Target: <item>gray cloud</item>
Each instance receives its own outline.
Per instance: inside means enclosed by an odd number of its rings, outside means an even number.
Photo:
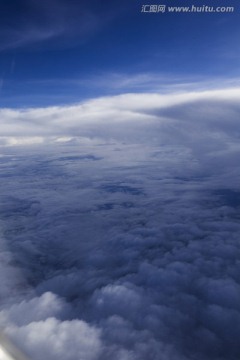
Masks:
[[[96,99],[71,107],[19,110],[2,110],[1,122],[2,136],[0,152],[0,174],[2,182],[0,214],[1,218],[1,282],[7,285],[0,290],[5,296],[0,305],[0,326],[16,344],[32,358],[100,360],[160,360],[236,360],[239,356],[240,311],[239,246],[239,129],[238,112],[239,90],[235,90],[169,95],[130,94],[121,96]],[[5,301],[11,294],[11,302]]]

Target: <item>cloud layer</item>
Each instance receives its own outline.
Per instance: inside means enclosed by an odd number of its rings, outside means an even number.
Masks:
[[[31,359],[112,360],[235,360],[239,358],[240,311],[239,218],[240,195],[239,184],[239,89],[224,90],[167,95],[149,94],[127,94],[120,96],[95,99],[69,107],[17,110],[1,109],[1,122],[0,175],[2,179],[0,215],[1,219],[1,283],[5,284],[1,289],[0,323],[3,330]]]

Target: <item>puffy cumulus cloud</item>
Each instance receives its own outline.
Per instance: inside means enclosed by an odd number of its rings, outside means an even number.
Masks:
[[[19,328],[15,326],[11,326],[5,331],[9,336],[13,337],[16,343],[21,347],[25,344],[24,349],[30,357],[37,359],[46,358],[50,360],[61,359],[73,360],[77,358],[79,359],[94,360],[99,357],[101,350],[100,332],[94,328],[79,320],[65,321],[61,322],[54,318],[48,318],[47,320],[38,322],[33,322],[28,325]]]
[[[2,145],[0,149],[0,175],[2,179],[0,211],[2,236],[0,244],[1,274],[5,298],[1,300],[0,322],[3,329],[31,358],[99,360],[235,360],[239,358],[240,310],[240,277],[239,214],[240,200],[239,177],[239,153],[238,88],[227,91],[207,91],[199,93],[164,95],[127,95],[97,99],[73,107],[22,110],[2,110]],[[32,137],[39,141],[32,142],[25,140]],[[18,123],[18,131],[14,130],[14,123]]]
[[[31,322],[35,322],[40,320],[44,320],[52,316],[63,315],[66,310],[66,304],[60,299],[50,292],[47,292],[38,298],[34,298],[29,300],[24,300],[19,303],[13,305],[7,309],[3,309],[0,313],[0,318],[1,324],[7,324],[13,322],[18,325],[23,325],[28,324]]]
[[[75,359],[77,358],[89,360],[93,360],[98,358],[102,349],[101,338],[100,340],[101,331],[93,326],[89,326],[86,322],[79,320],[63,320],[69,313],[68,305],[61,299],[52,293],[46,292],[41,296],[22,301],[4,309],[0,313],[0,320],[1,326],[8,338],[13,340],[15,344],[31,358],[38,359],[45,357],[49,359]]]

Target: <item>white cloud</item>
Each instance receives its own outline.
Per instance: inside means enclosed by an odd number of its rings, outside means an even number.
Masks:
[[[48,318],[46,321],[34,322],[28,325],[18,328],[15,326],[10,326],[5,332],[14,339],[16,343],[26,351],[28,355],[36,360],[46,358],[50,360],[64,359],[69,360],[81,359],[88,360],[93,360],[98,359],[101,351],[101,347],[100,332],[82,321],[78,320],[67,321],[61,322],[54,318]]]
[[[106,91],[110,91],[114,93],[118,92],[138,92],[136,93],[144,92],[170,94],[174,92],[178,93],[185,92],[201,91],[221,89],[235,88],[239,88],[239,79],[235,77],[233,78],[218,77],[209,79],[209,77],[194,77],[188,76],[182,77],[178,75],[169,73],[148,72],[138,73],[122,73],[106,72],[85,78],[84,77],[65,80],[53,79],[39,82],[50,85],[54,83],[63,86],[69,84],[82,87],[99,88]]]
[[[87,125],[103,123],[111,125],[112,123],[117,124],[123,122],[130,125],[132,121],[138,121],[145,120],[146,124],[150,120],[161,121],[155,112],[177,106],[184,106],[184,110],[191,110],[190,115],[198,116],[200,111],[202,123],[211,122],[213,116],[216,123],[218,122],[217,115],[222,116],[222,101],[226,106],[226,110],[229,111],[228,106],[237,106],[240,95],[240,89],[236,88],[232,88],[224,90],[213,90],[198,92],[193,92],[159,95],[161,94],[127,94],[100,98],[91,100],[71,106],[28,109],[10,110],[12,109],[1,109],[1,136],[28,135],[55,135],[67,133],[75,134],[76,129],[80,132]],[[184,122],[192,122],[188,115]],[[210,116],[210,119],[205,118],[201,115]],[[181,108],[179,111],[181,117]]]
[[[0,311],[0,320],[1,324],[12,323],[12,322],[20,326],[41,320],[44,320],[52,316],[57,316],[58,314],[62,314],[67,311],[67,307],[61,299],[57,298],[53,293],[47,292],[42,295],[41,297],[28,300],[24,300],[17,304],[14,304],[6,310]]]
[[[129,94],[90,100],[78,105],[37,109],[2,110],[1,122],[2,140],[0,163],[0,175],[4,185],[1,190],[0,215],[2,220],[1,265],[1,281],[5,287],[5,300],[1,304],[0,320],[8,335],[34,359],[105,360],[159,360],[159,353],[164,360],[227,360],[236,360],[239,356],[240,307],[239,302],[239,208],[240,204],[239,171],[239,88],[167,95],[151,94]],[[16,281],[18,274],[24,274],[24,283]]]

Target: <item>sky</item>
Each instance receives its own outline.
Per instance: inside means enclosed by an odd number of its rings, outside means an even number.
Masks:
[[[164,5],[171,6],[234,6],[234,12],[212,13],[168,13],[145,13],[141,11],[143,5],[150,4],[134,0],[130,1],[110,1],[38,0],[14,0],[10,2],[2,0],[0,4],[0,53],[1,107],[14,107],[43,106],[76,102],[98,96],[134,92],[161,90],[165,91],[174,84],[181,86],[206,82],[219,86],[218,82],[235,81],[239,78],[239,18],[240,6],[237,0],[213,0],[192,2],[188,0],[166,0]]]
[[[0,1],[0,275],[0,359],[11,360],[13,352],[19,360],[239,360],[240,316],[240,224],[239,220],[240,200],[240,159],[239,6],[238,1],[206,0],[171,0],[154,4],[135,1],[78,1],[48,0]],[[232,13],[204,12],[171,13],[169,6],[191,6],[235,7]],[[142,12],[144,5],[166,5],[166,11],[156,13]]]

